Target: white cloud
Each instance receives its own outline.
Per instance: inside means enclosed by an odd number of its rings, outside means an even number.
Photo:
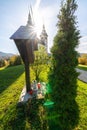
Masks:
[[[87,41],[87,36],[82,36],[84,37],[80,38],[80,43],[86,43]]]
[[[81,53],[87,53],[87,36],[85,36],[80,39],[80,43],[77,49],[77,51],[79,51]]]

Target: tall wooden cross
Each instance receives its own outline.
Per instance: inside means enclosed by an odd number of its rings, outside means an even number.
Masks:
[[[34,51],[38,49],[38,40],[37,36],[35,32],[35,28],[33,18],[31,17],[33,17],[32,13],[29,12],[27,24],[26,26],[20,26],[16,32],[9,38],[12,39],[13,39],[16,45],[21,56],[25,66],[25,72],[26,86],[26,90],[27,92],[31,90],[30,77],[30,64],[34,63]]]

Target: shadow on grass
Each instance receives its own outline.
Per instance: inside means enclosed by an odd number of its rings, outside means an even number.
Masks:
[[[11,107],[10,108],[7,112],[5,116],[4,116],[2,121],[3,123],[2,129],[0,130],[25,130],[26,118],[25,109],[25,105],[21,105],[23,106],[17,108],[16,105],[16,104]]]
[[[30,130],[47,130],[48,125],[47,127],[47,121],[45,119],[45,112],[43,106],[43,99],[38,99],[40,100],[34,99],[32,99],[29,106],[27,107],[28,109],[27,108],[27,113],[26,113],[28,117],[28,122],[30,125]]]
[[[24,67],[22,65],[18,65],[20,66],[9,67],[2,70],[0,70],[0,93],[2,93],[6,88],[7,90],[7,86],[8,87],[17,80],[18,76],[19,78],[20,76],[24,71]]]
[[[47,121],[45,120],[44,119],[45,114],[42,112],[44,112],[43,107],[43,100],[32,99],[31,101],[30,101],[26,104],[21,104],[18,106],[14,108],[14,107],[10,109],[6,115],[3,119],[4,125],[2,128],[4,128],[1,130],[48,130]],[[9,117],[7,117],[8,114],[9,116],[9,111],[11,115],[10,114],[10,119]],[[11,112],[12,110],[12,114]]]

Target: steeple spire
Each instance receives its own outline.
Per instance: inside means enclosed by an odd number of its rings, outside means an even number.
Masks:
[[[41,42],[44,46],[45,45],[46,50],[48,53],[48,37],[47,33],[45,29],[45,25],[43,23],[43,26],[42,31],[40,36]]]
[[[30,7],[29,13],[28,17],[27,26],[33,26],[34,25],[33,14],[32,7]]]
[[[43,23],[43,30],[45,30],[45,25]]]
[[[31,25],[32,25],[32,20],[31,15],[29,10],[29,12],[27,24],[28,26]]]
[[[41,35],[42,34],[46,36],[48,36],[45,29],[45,25],[43,23],[43,27]]]

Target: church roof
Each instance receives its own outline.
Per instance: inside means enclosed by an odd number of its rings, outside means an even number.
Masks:
[[[29,10],[29,12],[27,24],[26,26],[20,26],[16,32],[9,38],[11,39],[33,39],[37,38],[37,33],[36,35],[34,23],[33,16],[32,7],[30,12]]]
[[[38,36],[36,34],[33,26],[28,26],[30,27],[26,26],[20,26],[16,32],[9,38],[12,39],[34,39]]]

